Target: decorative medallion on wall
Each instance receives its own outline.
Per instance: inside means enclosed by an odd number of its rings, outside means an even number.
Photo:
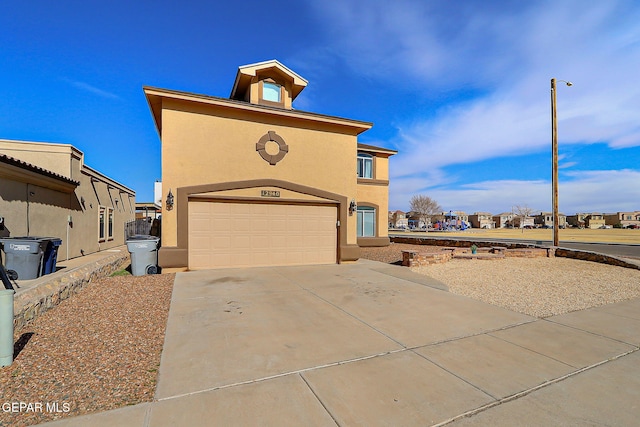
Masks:
[[[268,131],[267,134],[263,135],[256,144],[256,150],[264,160],[270,163],[270,165],[274,165],[278,162],[283,159],[288,152],[288,146],[283,139],[283,138],[277,135],[275,131]],[[278,146],[278,153],[274,154],[268,154],[266,147],[269,142],[275,142]]]

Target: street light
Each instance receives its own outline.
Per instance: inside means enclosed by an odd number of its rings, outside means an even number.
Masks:
[[[553,216],[553,246],[559,246],[559,224],[558,201],[558,153],[557,130],[556,101],[556,78],[551,78],[551,102],[552,124],[552,194]],[[558,80],[569,86],[573,86],[571,82],[562,80]]]

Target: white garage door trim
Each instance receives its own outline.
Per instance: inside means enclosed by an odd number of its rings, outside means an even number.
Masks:
[[[338,212],[337,205],[297,204],[276,203],[272,204],[189,200],[189,270],[235,267],[322,264],[332,264],[337,262],[337,248],[338,244],[337,227]]]

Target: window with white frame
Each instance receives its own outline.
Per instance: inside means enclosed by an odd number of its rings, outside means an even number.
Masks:
[[[105,239],[105,235],[106,213],[106,208],[104,207],[100,207],[99,210],[99,241],[104,241]]]
[[[375,220],[376,212],[375,208],[371,207],[363,206],[357,206],[357,237],[375,237]]]
[[[107,222],[107,236],[109,240],[113,240],[114,219],[114,211],[112,208],[108,208],[107,211],[108,215],[107,216],[108,221]]]
[[[357,158],[357,176],[360,178],[373,178],[372,170],[373,168],[373,156],[369,154],[363,153],[358,153]]]

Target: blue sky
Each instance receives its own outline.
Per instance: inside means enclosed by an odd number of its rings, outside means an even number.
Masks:
[[[238,66],[275,58],[310,81],[293,106],[297,109],[373,122],[375,127],[360,136],[360,142],[399,150],[391,159],[390,209],[408,210],[410,196],[423,193],[435,199],[447,210],[503,212],[523,203],[538,211],[551,210],[551,165],[550,78],[571,80],[573,87],[558,86],[558,118],[560,157],[560,210],[565,213],[639,210],[640,204],[640,5],[636,0],[489,1],[363,0],[253,1],[231,2],[147,0],[130,1],[10,0],[0,3],[0,138],[73,144],[85,153],[85,163],[137,191],[137,201],[153,200],[153,182],[160,177],[160,142],[141,88],[146,85],[223,97],[229,96]]]

